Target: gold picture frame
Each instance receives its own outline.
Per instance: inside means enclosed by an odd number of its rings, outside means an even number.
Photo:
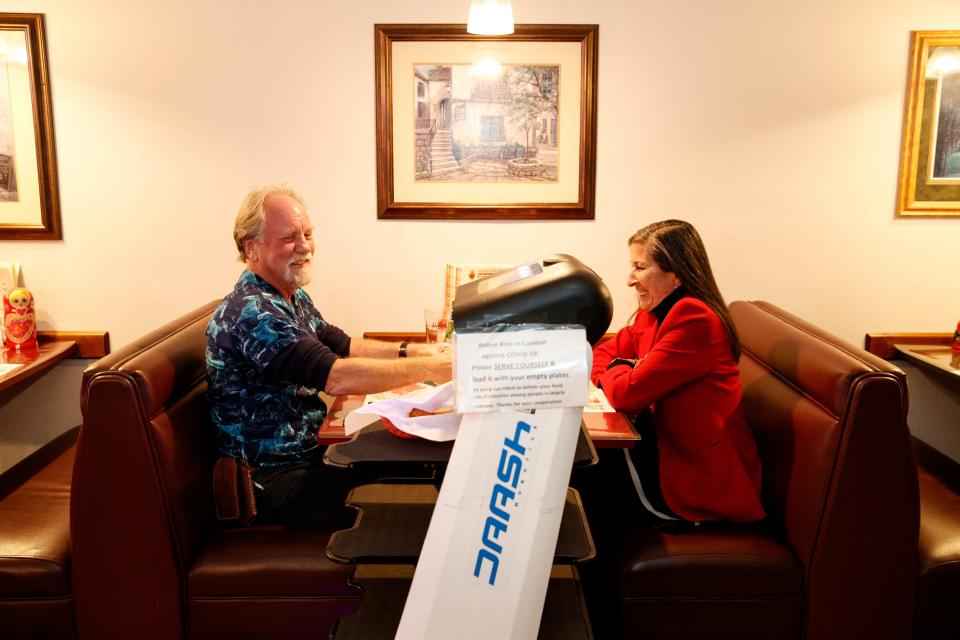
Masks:
[[[594,219],[595,191],[598,25],[516,25],[514,33],[506,36],[478,36],[467,34],[465,24],[379,24],[375,25],[377,197],[379,219],[472,219],[476,220],[539,219]]]
[[[17,13],[0,13],[0,240],[58,240],[62,238],[50,86],[48,78],[43,14]]]
[[[900,164],[897,215],[905,217],[924,216],[960,216],[960,31],[913,31],[912,38]]]

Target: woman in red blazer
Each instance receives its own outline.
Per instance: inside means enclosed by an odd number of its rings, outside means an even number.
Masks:
[[[760,502],[761,468],[753,436],[743,417],[738,363],[740,348],[737,334],[714,278],[700,235],[688,222],[669,220],[646,226],[629,239],[631,266],[627,284],[636,290],[639,307],[633,323],[594,350],[592,377],[615,409],[638,416],[637,425],[643,439],[634,450],[624,450],[628,472],[642,506],[659,519],[698,522],[708,520],[753,521],[766,516]]]

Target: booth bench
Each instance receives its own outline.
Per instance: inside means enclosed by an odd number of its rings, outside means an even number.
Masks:
[[[770,518],[758,525],[723,525],[678,534],[644,531],[623,532],[620,540],[621,608],[625,638],[954,638],[960,622],[960,500],[952,490],[923,478],[920,491],[905,419],[906,390],[899,370],[765,302],[735,302],[730,309],[743,341],[742,374],[746,415],[755,432],[765,471],[763,500]],[[352,568],[332,563],[324,553],[331,530],[323,527],[256,526],[239,529],[220,528],[214,517],[211,470],[217,454],[204,396],[204,333],[215,303],[209,303],[90,366],[82,380],[83,421],[76,446],[67,437],[36,453],[37,468],[20,478],[0,477],[0,636],[7,638],[149,638],[326,637],[335,620],[356,608],[360,594],[347,582]]]
[[[69,508],[72,474],[78,428],[73,428],[35,452],[0,476],[0,637],[17,640],[33,638],[75,639],[70,559]]]
[[[83,418],[76,457],[71,504],[72,559],[76,626],[81,638],[286,638],[323,637],[338,617],[355,609],[360,591],[346,584],[350,570],[327,559],[324,552],[331,529],[323,527],[258,526],[230,530],[217,526],[212,493],[212,470],[217,454],[205,396],[205,329],[216,302],[212,302],[102,359],[84,373],[81,398]]]
[[[759,524],[706,526],[678,535],[645,529],[619,531],[620,600],[623,637],[760,639],[910,638],[918,570],[918,503],[917,474],[906,420],[907,396],[904,373],[886,362],[830,335],[769,303],[735,301],[729,308],[743,347],[740,364],[745,416],[755,435],[764,473],[762,499],[768,518]]]
[[[919,469],[919,485],[921,506],[919,552],[920,567],[915,618],[915,639],[955,640],[960,637],[960,465],[921,441],[915,441]]]

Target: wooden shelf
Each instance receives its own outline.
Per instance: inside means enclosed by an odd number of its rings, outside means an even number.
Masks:
[[[38,376],[52,366],[66,358],[78,350],[77,343],[73,341],[42,341],[37,349],[18,351],[11,349],[3,349],[0,353],[0,364],[19,365],[13,370],[0,374],[0,392],[18,383]]]
[[[952,354],[952,349],[950,345],[932,344],[898,344],[893,345],[896,351],[910,361],[922,367],[931,368],[939,373],[946,374],[960,380],[960,370],[951,366]]]
[[[38,338],[41,343],[49,341],[74,341],[78,348],[68,357],[84,359],[99,359],[110,353],[109,336],[108,332],[102,331],[47,331],[41,330],[37,332]]]
[[[951,368],[953,333],[916,333],[898,332],[896,333],[866,333],[864,345],[866,350],[871,353],[887,360],[903,359],[950,385],[955,389],[960,389],[960,369]]]
[[[866,333],[864,344],[865,350],[884,359],[892,359],[898,356],[897,345],[950,346],[953,337],[953,333],[904,333]]]

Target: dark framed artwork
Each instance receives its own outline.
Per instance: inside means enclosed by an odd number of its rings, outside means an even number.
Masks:
[[[960,216],[960,31],[914,31],[912,41],[902,144],[897,210],[897,216]]]
[[[47,68],[43,14],[0,13],[0,239],[61,239],[60,211],[50,89]]]
[[[378,219],[594,219],[595,190],[598,25],[516,25],[514,34],[503,36],[476,36],[467,34],[465,25],[377,24],[375,30]]]

